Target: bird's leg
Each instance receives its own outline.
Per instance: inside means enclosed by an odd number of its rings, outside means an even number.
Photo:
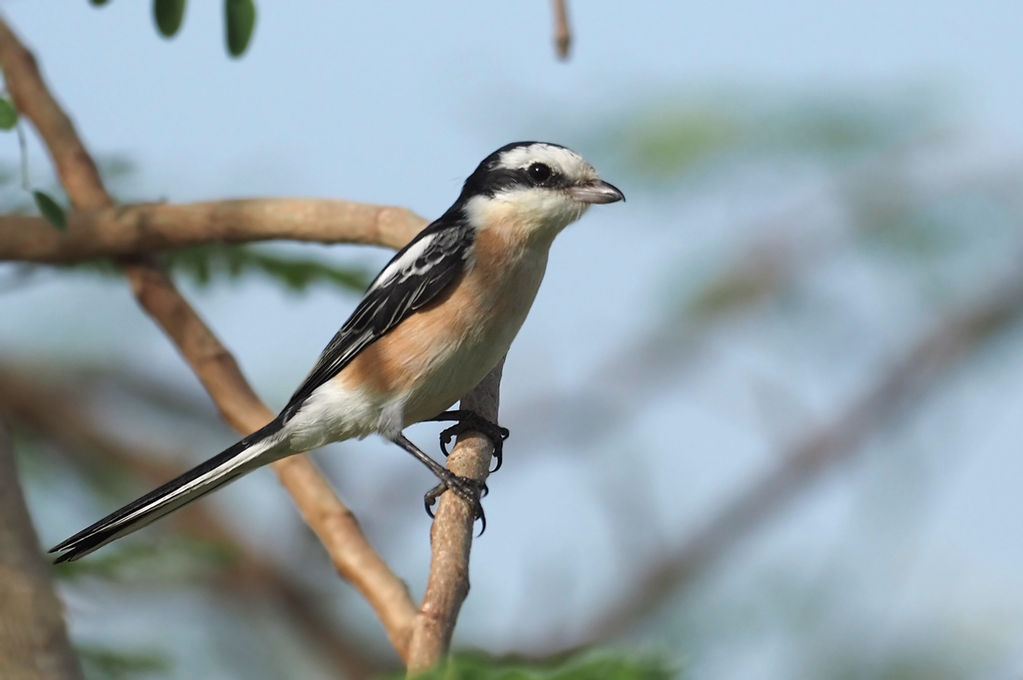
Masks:
[[[481,495],[486,495],[488,489],[486,484],[467,477],[457,475],[438,463],[420,449],[403,435],[399,433],[392,441],[416,458],[435,474],[440,483],[424,495],[424,504],[427,513],[432,519],[433,515],[432,507],[439,496],[446,490],[450,490],[458,496],[472,505],[474,509],[474,518],[482,521],[481,534],[485,530],[486,521],[480,500]]]
[[[491,473],[495,472],[501,467],[503,460],[503,441],[509,437],[509,430],[481,416],[473,411],[462,409],[445,411],[427,420],[436,422],[455,421],[455,424],[443,430],[439,436],[441,450],[446,457],[449,453],[447,447],[454,437],[468,431],[478,432],[490,439],[493,445],[493,454],[496,464]]]

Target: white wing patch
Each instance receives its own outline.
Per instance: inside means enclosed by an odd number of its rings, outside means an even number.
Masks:
[[[429,234],[415,242],[397,259],[388,264],[378,275],[368,289],[367,293],[386,285],[399,273],[403,273],[404,278],[417,274],[416,260],[424,254],[436,237],[436,234]]]

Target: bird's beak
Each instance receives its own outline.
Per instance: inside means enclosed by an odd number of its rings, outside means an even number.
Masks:
[[[573,186],[568,189],[569,195],[574,199],[581,202],[591,204],[603,204],[616,202],[625,200],[624,194],[617,188],[611,184],[602,180],[595,180]]]

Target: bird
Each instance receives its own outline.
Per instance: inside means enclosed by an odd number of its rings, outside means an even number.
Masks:
[[[554,238],[592,205],[624,201],[624,193],[598,175],[593,166],[572,150],[551,142],[522,141],[506,144],[484,158],[464,182],[457,200],[436,220],[425,227],[384,266],[282,410],[271,422],[204,462],[110,514],[51,548],[56,563],[73,561],[164,516],[258,467],[329,443],[379,434],[417,458],[437,476],[440,483],[423,497],[427,508],[447,488],[474,505],[477,518],[485,521],[479,499],[485,487],[468,478],[455,475],[407,439],[401,431],[411,424],[427,421],[455,421],[441,436],[441,448],[456,433],[471,429],[491,438],[498,468],[507,430],[467,410],[447,410],[501,362],[525,319],[540,286]]]

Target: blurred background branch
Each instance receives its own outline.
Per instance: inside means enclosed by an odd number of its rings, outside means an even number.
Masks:
[[[0,618],[0,676],[21,680],[76,680],[82,678],[81,669],[67,634],[61,605],[56,595],[50,575],[51,568],[43,559],[19,485],[14,453],[4,422],[0,419],[0,599],[3,603],[4,614]]]
[[[96,415],[79,396],[86,387],[72,374],[66,374],[63,383],[50,384],[42,372],[34,371],[30,376],[10,366],[0,366],[0,411],[18,430],[20,435],[44,443],[113,501],[118,490],[130,495],[158,485],[177,474],[180,466],[165,462],[171,456],[121,441],[97,426]],[[341,677],[366,678],[394,666],[390,659],[373,656],[324,611],[319,595],[295,577],[295,572],[284,568],[262,551],[247,545],[204,504],[194,504],[173,515],[171,521],[193,541],[209,545],[221,558],[216,561],[219,568],[208,572],[208,587],[211,593],[246,599],[255,595],[277,604],[313,650],[329,660]],[[131,564],[130,554],[108,560],[97,559],[84,564],[77,570],[93,577],[114,574],[127,568]],[[166,403],[163,393],[148,385],[147,390],[162,405]],[[141,480],[143,484],[109,484],[110,478]]]
[[[704,524],[672,551],[656,560],[623,591],[585,634],[584,645],[622,634],[662,605],[668,596],[691,586],[698,575],[726,556],[735,545],[762,527],[787,505],[793,503],[824,473],[864,450],[863,441],[905,418],[905,409],[919,403],[925,393],[968,359],[975,358],[988,339],[1019,322],[1023,312],[1023,270],[1013,268],[994,288],[941,321],[938,326],[917,339],[890,367],[881,371],[876,383],[827,426],[804,436],[798,444],[779,454],[775,465],[710,516]]]

